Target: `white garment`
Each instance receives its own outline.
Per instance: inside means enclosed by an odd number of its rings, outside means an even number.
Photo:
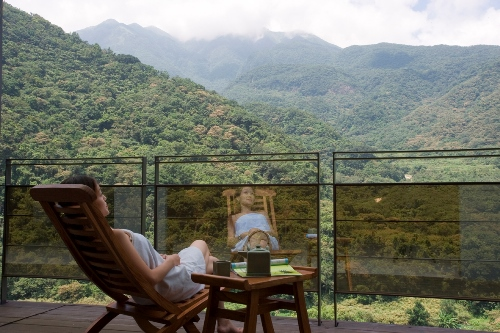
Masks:
[[[206,264],[201,250],[196,247],[189,247],[182,250],[178,253],[180,257],[180,265],[173,267],[168,273],[162,281],[155,285],[155,289],[163,296],[171,302],[178,302],[189,298],[204,288],[204,285],[192,282],[191,277],[191,273],[206,273]],[[132,244],[149,268],[153,269],[160,265],[164,260],[147,239],[142,235],[125,229],[121,229],[131,236]],[[150,300],[134,297],[135,301],[140,304],[153,304]]]
[[[269,223],[264,215],[257,213],[252,212],[243,215],[239,217],[235,223],[235,236],[239,237],[242,233],[249,232],[250,229],[255,228],[259,229],[263,231],[270,231]],[[243,249],[244,244],[248,241],[248,235],[239,241],[231,251],[241,251],[247,249]],[[272,250],[279,250],[279,245],[277,239],[269,234],[271,244],[269,244]]]

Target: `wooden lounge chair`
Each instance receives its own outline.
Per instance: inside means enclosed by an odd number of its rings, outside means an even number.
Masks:
[[[115,317],[119,314],[132,316],[144,332],[175,332],[182,327],[188,332],[200,332],[193,323],[199,320],[198,314],[206,307],[208,299],[208,287],[201,291],[190,299],[177,303],[173,303],[161,296],[145,278],[141,272],[129,262],[128,258],[121,255],[122,251],[121,247],[114,239],[114,235],[105,218],[92,204],[97,197],[92,189],[84,185],[39,185],[32,188],[30,193],[34,200],[39,201],[48,216],[56,228],[69,250],[80,267],[91,281],[115,301],[106,306],[106,312],[94,321],[86,332],[99,332]],[[149,299],[153,305],[141,305],[134,302],[133,296]],[[71,206],[62,207],[58,202],[72,202]],[[159,328],[150,322],[158,323],[164,326]]]

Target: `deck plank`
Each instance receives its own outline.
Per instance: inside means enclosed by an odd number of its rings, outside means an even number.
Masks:
[[[88,305],[60,304],[55,303],[33,302],[10,301],[5,304],[0,305],[0,333],[22,333],[27,332],[50,333],[81,333],[104,311],[104,306]],[[421,327],[373,323],[341,322],[335,327],[334,321],[323,321],[320,327],[316,319],[310,319],[312,333],[324,333],[328,332],[339,333],[455,333],[477,333],[481,331],[459,330],[430,327]],[[118,316],[101,331],[107,333],[129,333],[142,332],[131,317]],[[275,333],[291,333],[298,332],[297,322],[295,318],[279,317],[272,317]],[[196,325],[201,332],[205,313],[200,313],[200,320]],[[263,332],[259,322],[257,326],[257,333]]]

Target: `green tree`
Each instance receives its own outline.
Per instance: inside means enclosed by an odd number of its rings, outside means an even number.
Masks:
[[[460,324],[457,317],[457,313],[454,307],[455,302],[452,300],[442,300],[440,306],[440,310],[438,316],[439,316],[438,321],[438,326],[440,327],[447,328],[456,329],[460,328]]]
[[[418,326],[427,326],[429,325],[429,321],[430,315],[421,302],[422,301],[416,301],[413,308],[407,310],[407,314],[409,315],[408,322],[409,325]]]

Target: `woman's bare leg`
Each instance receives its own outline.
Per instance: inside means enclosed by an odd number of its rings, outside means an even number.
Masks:
[[[217,326],[217,332],[220,333],[239,333],[243,332],[243,327],[236,327],[229,319],[223,318],[218,318],[217,321],[218,325]],[[224,304],[223,302],[219,302],[219,308],[224,308]]]
[[[211,256],[208,246],[205,241],[201,240],[196,240],[190,245],[200,249],[204,257],[206,265],[206,273],[208,274],[212,274],[213,272],[213,263],[219,259],[215,258],[217,257]]]
[[[193,246],[198,247],[201,251],[205,259],[206,265],[206,274],[213,274],[213,263],[219,259],[211,255],[208,246],[205,241],[201,240],[196,240],[190,245]],[[238,328],[234,326],[232,322],[228,319],[222,318],[218,318],[217,333],[238,333],[243,332],[243,328]],[[219,301],[219,307],[224,309],[224,303]]]

